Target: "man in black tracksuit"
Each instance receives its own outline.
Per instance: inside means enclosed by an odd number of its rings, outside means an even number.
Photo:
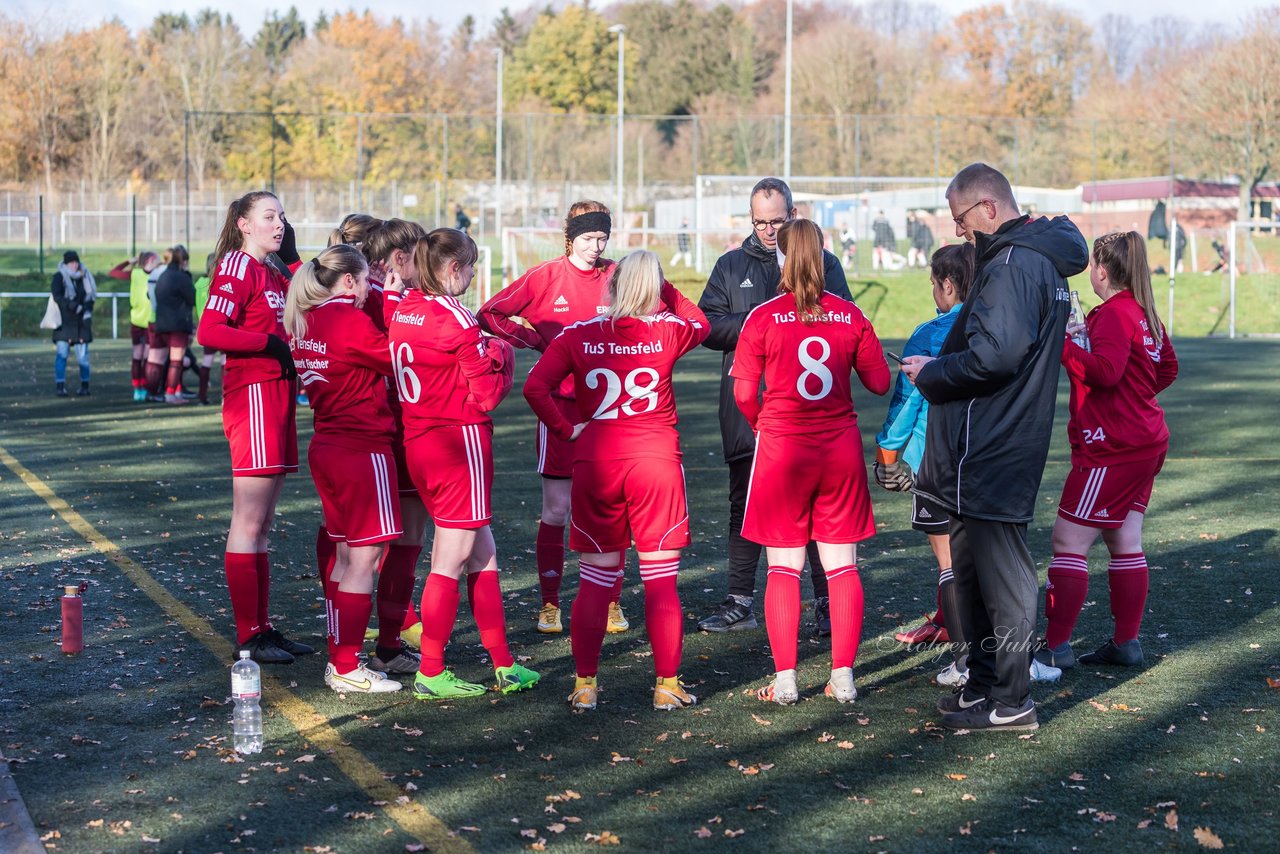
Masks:
[[[757,622],[752,609],[756,575],[762,547],[741,537],[741,530],[755,446],[755,436],[733,398],[733,381],[728,377],[739,335],[749,310],[775,297],[781,276],[780,261],[776,253],[777,229],[796,214],[789,185],[777,178],[764,178],[753,189],[749,202],[754,231],[739,247],[724,254],[715,265],[699,303],[711,324],[711,333],[703,346],[723,352],[719,415],[725,459],[729,467],[730,480],[729,551],[729,594],[716,611],[699,622],[699,630],[716,632],[757,627]],[[827,585],[815,546],[810,542],[808,553],[815,595],[815,617],[819,635],[830,634],[830,624]],[[824,250],[826,290],[845,299],[852,299],[839,259]]]
[[[909,357],[905,371],[931,405],[925,453],[914,490],[947,508],[960,622],[970,647],[969,680],[964,690],[940,701],[944,725],[957,729],[1034,729],[1038,724],[1029,691],[1029,662],[1037,599],[1037,574],[1025,541],[1050,443],[1069,297],[1066,278],[1086,269],[1089,249],[1079,230],[1066,217],[1033,220],[1020,214],[1007,178],[985,164],[972,164],[956,175],[946,193],[958,235],[976,244],[978,272],[960,314],[938,357]]]

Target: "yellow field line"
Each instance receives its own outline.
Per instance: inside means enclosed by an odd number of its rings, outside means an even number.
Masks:
[[[343,742],[341,735],[326,722],[314,707],[282,685],[271,692],[271,704],[285,716],[302,737],[322,748],[340,769],[373,800],[386,801],[385,811],[392,820],[434,852],[474,852],[473,847],[462,838],[452,835],[447,827],[424,807],[415,803],[401,804],[396,801],[403,793],[392,783],[384,778],[381,769],[356,750]],[[210,624],[173,596],[141,566],[85,519],[38,477],[0,446],[0,460],[76,532],[119,568],[121,572],[154,602],[221,661],[231,661],[234,649],[231,643],[214,631]]]

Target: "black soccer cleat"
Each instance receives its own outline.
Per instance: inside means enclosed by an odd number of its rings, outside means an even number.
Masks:
[[[719,633],[723,632],[757,628],[758,624],[750,605],[744,605],[732,596],[728,596],[720,605],[715,612],[699,621],[697,626],[700,631]]]
[[[1145,661],[1139,640],[1135,638],[1122,644],[1116,644],[1111,638],[1094,652],[1083,654],[1078,659],[1078,663],[1086,665],[1107,665],[1129,667],[1140,666]]]
[[[814,601],[815,632],[815,636],[820,637],[829,637],[832,633],[832,626],[830,612],[830,604],[829,597],[816,597]]]
[[[277,629],[273,628],[268,629],[262,633],[268,642],[292,656],[296,657],[314,653],[314,648],[309,645],[288,639]]]
[[[1065,642],[1057,647],[1051,647],[1042,643],[1035,651],[1033,655],[1034,659],[1044,665],[1064,670],[1073,668],[1077,664],[1077,659],[1069,642]]]
[[[291,664],[295,660],[293,655],[277,646],[269,640],[264,632],[260,632],[235,648],[234,659],[238,660],[240,651],[247,650],[254,661],[260,664]]]

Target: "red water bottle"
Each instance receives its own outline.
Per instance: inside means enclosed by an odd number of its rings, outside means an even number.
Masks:
[[[87,584],[79,585],[66,585],[61,602],[62,618],[62,651],[66,654],[75,654],[83,651],[83,601],[80,594],[87,588]]]

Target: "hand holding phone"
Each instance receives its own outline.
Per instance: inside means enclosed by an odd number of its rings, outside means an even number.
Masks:
[[[886,353],[889,358],[901,365],[904,365],[905,363],[904,359],[895,353],[891,351],[887,351]]]

